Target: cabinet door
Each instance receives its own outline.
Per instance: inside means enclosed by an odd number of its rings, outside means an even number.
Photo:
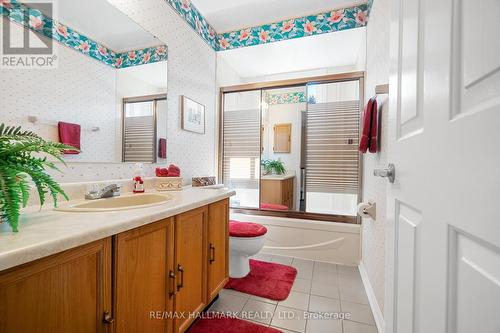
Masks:
[[[103,321],[104,313],[111,313],[111,237],[101,240],[17,267],[0,273],[0,332],[5,333],[31,332],[44,333],[68,333],[108,332],[110,326]]]
[[[276,124],[274,127],[274,145],[273,149],[274,153],[291,153],[291,124],[289,123],[287,124]]]
[[[116,236],[115,249],[115,299],[116,333],[131,333],[138,332],[159,333],[170,332],[172,322],[162,315],[172,310],[174,285],[175,281],[169,275],[169,265],[173,271],[173,249],[168,249],[173,243],[173,218],[171,218],[122,233]]]
[[[206,240],[208,211],[208,207],[203,207],[176,216],[175,225],[175,259],[176,279],[177,283],[175,301],[175,310],[177,314],[184,314],[174,320],[174,332],[185,332],[190,325],[196,318],[193,314],[202,311],[207,303],[207,276],[206,272],[207,266],[207,244]]]
[[[228,227],[229,211],[229,201],[228,199],[209,205],[208,232],[208,289],[208,296],[210,301],[215,297],[228,281],[229,272],[228,257],[229,259],[228,253],[229,249],[228,245],[229,241]]]

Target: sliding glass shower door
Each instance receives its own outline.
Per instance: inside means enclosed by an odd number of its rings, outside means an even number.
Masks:
[[[359,139],[360,107],[360,80],[308,85],[306,132],[304,148],[306,189],[305,212],[327,214],[356,216],[360,178],[360,155],[358,151]]]
[[[360,111],[362,95],[362,79],[349,79],[326,83],[277,86],[249,91],[223,93],[221,174],[224,184],[238,193],[231,200],[231,208],[273,211],[273,215],[331,220],[339,220],[339,216],[347,217],[342,221],[355,221],[356,211],[359,198],[361,158],[358,149],[360,130]]]
[[[261,90],[229,93],[224,94],[224,100],[222,116],[223,118],[223,135],[222,174],[224,184],[230,188],[236,190],[236,196],[231,198],[231,207],[236,208],[259,208],[259,183],[260,179],[261,129],[260,121],[261,99]]]

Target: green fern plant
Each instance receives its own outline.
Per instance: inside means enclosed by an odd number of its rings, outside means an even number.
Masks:
[[[0,129],[0,222],[7,222],[13,231],[17,232],[21,208],[27,205],[30,193],[30,179],[37,189],[41,206],[45,203],[46,194],[51,194],[56,207],[58,194],[68,200],[67,196],[59,185],[47,174],[46,169],[59,170],[55,164],[46,157],[51,156],[64,164],[61,157],[64,150],[75,149],[63,144],[44,140],[31,131],[23,131],[20,127],[6,126],[2,122]]]
[[[264,159],[261,163],[265,171],[264,172],[266,175],[272,173],[276,173],[274,174],[280,175],[284,174],[286,171],[283,161],[277,160]]]

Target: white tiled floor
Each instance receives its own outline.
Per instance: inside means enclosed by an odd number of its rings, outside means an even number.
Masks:
[[[254,259],[291,265],[298,269],[298,274],[289,296],[286,300],[278,302],[242,293],[232,290],[223,289],[218,300],[211,307],[210,311],[231,312],[243,319],[280,329],[285,333],[377,333],[374,320],[357,266],[353,267],[310,261],[295,258],[258,254]],[[341,313],[350,314],[350,320],[315,318],[314,313]]]

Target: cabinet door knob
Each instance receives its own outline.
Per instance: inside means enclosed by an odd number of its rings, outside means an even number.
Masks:
[[[178,273],[179,271],[181,275],[180,279],[180,283],[181,284],[177,285],[177,291],[178,291],[183,288],[184,280],[184,270],[183,266],[179,264],[178,267]]]
[[[209,262],[211,265],[214,261],[215,263],[215,248],[213,244],[210,244],[210,257]]]
[[[112,324],[114,321],[114,317],[113,319],[109,311],[105,311],[103,315],[103,322],[106,324]]]

